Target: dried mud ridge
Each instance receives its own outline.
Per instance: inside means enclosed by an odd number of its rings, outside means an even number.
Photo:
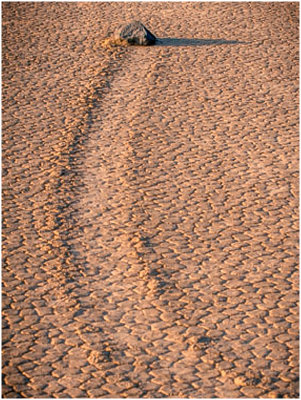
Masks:
[[[3,397],[149,397],[234,397],[298,397],[298,180],[298,3],[206,3],[101,3],[3,3],[3,255]],[[160,47],[103,49],[101,41],[113,22],[119,24],[121,15],[128,20],[144,15],[148,26],[160,37],[168,36]],[[199,20],[211,20],[210,26],[200,27]]]

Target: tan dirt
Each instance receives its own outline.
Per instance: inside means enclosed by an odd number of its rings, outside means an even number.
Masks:
[[[219,3],[97,3],[2,2],[3,77],[3,179],[2,305],[3,311],[3,397],[106,398],[144,397],[221,398],[298,397],[298,62],[298,3],[255,2]],[[103,40],[118,24],[137,18],[160,39],[158,46],[104,48]]]

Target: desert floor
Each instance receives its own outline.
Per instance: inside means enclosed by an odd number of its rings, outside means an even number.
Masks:
[[[298,391],[298,134],[299,11],[297,2],[177,3],[100,3],[2,2],[2,132],[2,243],[3,375],[2,397],[48,398],[146,397],[219,398],[298,397]],[[139,19],[161,40],[153,47],[102,48],[102,40],[121,23]]]

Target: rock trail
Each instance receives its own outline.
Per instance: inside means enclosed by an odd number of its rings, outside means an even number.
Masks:
[[[3,351],[3,397],[298,397],[298,281],[297,277],[298,217],[297,213],[298,135],[298,3],[101,3],[3,4],[4,15],[3,150],[3,234]],[[101,49],[100,42],[113,21],[137,19],[144,14],[146,25],[160,38],[169,37],[161,47]],[[32,34],[17,22],[28,21]],[[20,45],[21,39],[28,45],[28,51]],[[199,20],[211,22],[201,26]]]

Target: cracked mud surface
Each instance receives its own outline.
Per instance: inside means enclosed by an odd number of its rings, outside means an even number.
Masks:
[[[3,3],[3,240],[2,245],[3,277],[3,397],[91,397],[186,397],[190,398],[259,397],[298,397],[298,14],[297,3]],[[157,46],[104,49],[100,41],[122,21],[139,18],[161,40]]]

